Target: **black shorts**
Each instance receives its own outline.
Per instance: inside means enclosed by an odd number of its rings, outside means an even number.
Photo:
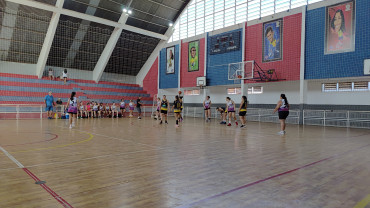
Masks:
[[[228,111],[228,113],[232,113],[236,111],[234,111]]]
[[[239,114],[239,116],[245,116],[246,115],[246,111],[240,111]]]
[[[278,112],[279,116],[279,119],[284,119],[284,120],[288,117],[289,113],[289,111],[280,111]]]
[[[158,109],[155,111],[160,112],[160,110]]]
[[[125,108],[120,107],[121,110],[125,110]]]
[[[162,115],[163,114],[167,114],[168,111],[166,110],[161,110]]]

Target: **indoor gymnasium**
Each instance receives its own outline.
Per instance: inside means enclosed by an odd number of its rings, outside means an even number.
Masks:
[[[288,208],[370,208],[370,0],[0,0],[0,208]]]

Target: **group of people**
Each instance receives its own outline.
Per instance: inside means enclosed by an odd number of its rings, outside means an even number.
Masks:
[[[168,124],[168,120],[167,119],[168,115],[168,111],[171,110],[169,101],[167,99],[166,95],[163,95],[163,99],[161,101],[161,98],[157,98],[157,107],[155,119],[159,120],[161,125],[163,122],[164,119],[165,124]],[[178,95],[176,95],[172,107],[173,112],[174,112],[176,123],[176,127],[179,127],[180,122],[183,120],[181,113],[182,113],[183,107],[183,100],[182,102],[183,97]]]
[[[62,76],[61,74],[60,79],[64,81],[64,84],[66,84],[68,76],[67,69],[64,69],[62,72]],[[54,73],[52,69],[50,67],[48,71],[48,76],[50,80],[55,80],[56,78],[54,75]]]
[[[235,114],[236,110],[239,112],[239,116],[241,124],[240,128],[246,128],[246,118],[248,101],[246,96],[241,96],[241,102],[237,110],[235,104],[235,103],[230,97],[226,97],[226,107],[216,107],[217,111],[220,112],[222,121],[221,120],[220,124],[227,124],[227,126],[231,126],[232,118],[234,121],[236,126],[238,126],[238,121]],[[179,123],[183,120],[181,113],[182,113],[183,105],[182,97],[178,95],[175,96],[175,100],[173,103],[172,108],[170,108],[170,104],[165,95],[164,94],[162,100],[159,98],[157,98],[157,108],[155,120],[156,119],[160,120],[160,125],[164,121],[167,125],[168,123],[167,119],[168,111],[173,110],[176,122],[176,127],[179,127]],[[278,102],[273,112],[274,113],[278,112],[281,130],[278,134],[282,135],[286,134],[285,129],[286,126],[285,121],[289,114],[289,110],[290,106],[288,102],[287,98],[285,94],[281,94]],[[209,96],[207,96],[203,103],[205,114],[205,121],[209,122],[211,118],[211,107],[212,103]],[[226,121],[228,117],[228,122]]]
[[[286,133],[285,130],[286,125],[285,121],[289,114],[289,110],[290,106],[288,102],[287,98],[285,94],[281,94],[278,102],[273,112],[274,113],[278,112],[278,115],[280,123],[280,129],[281,129],[278,133],[279,135],[283,135]],[[235,114],[235,102],[228,97],[226,97],[226,107],[217,107],[217,111],[220,112],[222,121],[221,120],[220,124],[227,124],[227,126],[231,126],[232,119],[234,119],[236,127],[238,124]],[[242,96],[238,111],[239,111],[239,116],[241,124],[241,128],[246,127],[246,117],[248,101],[246,96]],[[211,111],[210,112],[211,103],[210,98],[208,95],[206,99],[203,103],[204,108],[206,121],[210,121]],[[227,116],[228,118],[228,125],[227,122]]]
[[[118,118],[120,113],[123,118],[126,109],[126,104],[123,98],[119,103],[106,104],[95,102],[87,102],[85,105],[76,98],[76,92],[72,92],[65,108],[70,115],[69,118],[70,128],[74,127],[76,117],[85,118],[91,118],[114,117]],[[241,96],[241,102],[237,110],[234,102],[230,97],[226,97],[226,107],[216,107],[217,111],[220,112],[222,121],[219,124],[227,124],[227,126],[231,126],[232,119],[238,127],[238,121],[235,114],[238,109],[241,124],[240,128],[246,128],[246,117],[248,101],[246,96]],[[162,99],[157,97],[157,106],[155,119],[159,120],[161,125],[163,122],[168,125],[168,113],[171,109],[174,113],[176,124],[178,128],[181,121],[182,123],[183,97],[179,95],[176,95],[172,107],[164,94]],[[277,133],[284,136],[285,132],[285,121],[289,114],[290,105],[285,94],[281,94],[278,102],[273,112],[274,113],[278,112],[280,121],[281,131]],[[48,118],[52,120],[52,115],[54,103],[54,99],[51,91],[45,98],[46,109]],[[141,96],[137,100],[136,105],[132,100],[128,103],[129,117],[133,117],[133,112],[136,106],[138,114],[138,119],[141,119]],[[211,118],[211,107],[212,103],[209,96],[207,96],[203,103],[205,114],[205,121],[209,122]],[[57,104],[61,104],[61,100],[58,99]]]
[[[64,106],[65,113],[69,113],[69,118],[70,128],[74,127],[75,123],[75,119],[80,118],[101,118],[106,117],[117,118],[121,116],[123,117],[126,112],[126,104],[123,97],[119,103],[113,102],[111,105],[107,103],[106,104],[100,103],[94,101],[86,103],[84,106],[83,101],[79,101],[76,96],[76,92],[72,92],[70,97],[67,102],[66,106]],[[46,97],[45,95],[45,100],[47,115],[48,119],[53,119],[53,115],[55,103],[51,90]],[[129,118],[133,117],[133,112],[136,106],[138,114],[138,119],[141,119],[141,105],[142,107],[141,97],[140,96],[134,104],[133,100],[129,100],[128,106]],[[60,98],[56,103],[58,106],[62,106],[62,102]]]

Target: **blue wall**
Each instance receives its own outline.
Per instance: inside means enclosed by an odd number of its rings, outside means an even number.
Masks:
[[[240,50],[221,54],[211,55],[210,54],[210,39],[208,36],[207,41],[207,69],[206,67],[207,73],[207,85],[209,86],[220,85],[235,84],[233,80],[228,80],[228,64],[230,63],[241,62],[242,60],[242,45],[244,41],[244,37],[242,37],[242,29],[237,29],[239,30],[232,30],[235,31],[240,31],[241,35],[240,42]],[[228,33],[232,31],[228,31],[227,33]]]
[[[160,51],[160,55],[159,78],[159,88],[161,89],[172,88],[176,88],[178,87],[178,83],[179,63],[179,45],[175,45],[175,73],[173,74],[166,74],[166,48],[165,48]]]
[[[355,51],[351,52],[324,55],[325,27],[325,7],[307,11],[306,28],[306,48],[305,79],[314,79],[331,78],[363,76],[364,59],[370,58],[370,0],[357,0],[355,7],[356,11],[355,34]]]

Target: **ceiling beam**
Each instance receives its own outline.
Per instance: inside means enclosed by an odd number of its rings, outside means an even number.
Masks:
[[[90,15],[70,10],[62,8],[58,8],[58,7],[43,3],[38,2],[31,0],[6,0],[6,1],[15,3],[35,8],[65,15],[77,18],[94,22],[105,25],[112,26],[112,27],[130,31],[133,32],[152,37],[157,38],[163,40],[168,40],[168,37],[164,35],[139,28],[132,26],[127,25],[117,22]]]

